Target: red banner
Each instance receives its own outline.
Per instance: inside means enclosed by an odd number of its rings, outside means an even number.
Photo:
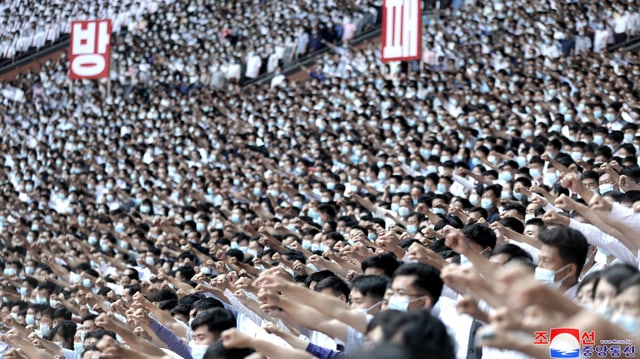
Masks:
[[[382,32],[381,36],[382,50],[382,62],[418,60],[421,56],[421,30],[422,26],[421,5],[421,0],[384,0],[382,19]]]
[[[105,19],[103,20],[73,21],[71,25],[71,30],[69,56],[70,63],[69,68],[70,79],[95,79],[106,78],[109,76],[110,60],[110,42],[112,27],[111,19]]]

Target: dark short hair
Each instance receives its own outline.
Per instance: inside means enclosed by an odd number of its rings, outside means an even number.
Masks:
[[[372,297],[377,300],[381,300],[384,296],[389,283],[389,279],[387,277],[374,275],[362,275],[354,278],[351,283],[351,288],[354,289],[354,288],[364,296],[368,296]]]
[[[442,292],[443,284],[439,271],[433,267],[429,265],[421,263],[407,263],[398,267],[393,276],[394,278],[398,276],[415,276],[416,278],[413,283],[413,285],[421,290],[426,291],[432,300],[432,307],[437,302]]]
[[[632,276],[621,283],[619,290],[619,293],[624,291],[629,288],[636,286],[640,286],[640,273],[637,273]]]
[[[396,257],[390,253],[386,253],[366,258],[361,264],[361,268],[363,272],[370,267],[375,268],[379,268],[383,270],[388,277],[392,277],[394,272],[400,264]]]
[[[203,311],[215,308],[224,308],[224,305],[218,300],[214,298],[203,298],[194,302],[190,307],[190,309],[195,311],[197,313],[203,312]]]
[[[471,241],[480,245],[484,248],[489,247],[492,249],[495,247],[497,239],[495,233],[488,225],[481,223],[474,223],[465,226],[462,230],[463,234]]]
[[[309,275],[305,280],[305,284],[308,288],[310,286],[311,282],[319,282],[326,278],[328,278],[336,275],[332,271],[326,270],[320,270],[322,271],[315,272]]]
[[[521,220],[517,218],[511,217],[500,218],[499,223],[501,224],[505,227],[509,228],[516,232],[520,234],[524,233],[524,227],[525,227]]]
[[[531,255],[519,246],[512,244],[497,245],[492,251],[491,256],[502,254],[506,255],[508,258],[505,262],[505,264],[515,260],[523,262],[529,264],[533,264],[533,259]]]
[[[225,348],[222,343],[222,342],[218,340],[209,346],[202,359],[243,359],[251,354],[255,352],[255,350],[251,348]]]
[[[620,287],[624,281],[638,273],[638,270],[634,267],[630,265],[626,264],[615,264],[602,271],[601,275],[595,280],[594,285],[594,294],[601,280],[602,281],[606,281],[616,289],[616,294],[620,294]]]
[[[95,330],[87,332],[84,337],[84,341],[85,340],[89,338],[93,338],[99,341],[105,336],[109,336],[113,338],[113,339],[117,339],[116,333],[112,331],[100,328]]]
[[[235,318],[231,312],[222,308],[212,308],[204,311],[198,314],[194,319],[191,325],[191,329],[195,331],[198,327],[206,325],[208,331],[217,337],[219,337],[224,330],[236,327],[237,323]]]
[[[313,289],[317,292],[320,292],[325,289],[330,289],[332,293],[336,296],[344,295],[347,299],[349,296],[349,287],[345,281],[336,276],[332,276],[324,279],[317,283],[316,287]]]
[[[544,244],[556,248],[560,257],[565,264],[576,264],[576,278],[580,275],[586,259],[589,245],[586,239],[582,233],[574,229],[566,227],[555,227],[544,231],[539,236],[539,240]]]

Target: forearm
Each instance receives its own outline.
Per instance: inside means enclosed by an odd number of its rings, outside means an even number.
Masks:
[[[270,358],[277,358],[300,359],[315,359],[314,356],[304,351],[296,349],[282,347],[268,341],[260,339],[255,338],[251,338],[249,342],[249,346],[253,348],[260,353]]]
[[[306,305],[299,304],[289,300],[285,300],[281,302],[281,306],[287,314],[297,322],[304,327],[321,332],[334,338],[338,338],[342,340],[346,340],[348,327],[346,324],[338,325],[334,322],[330,322],[331,317],[328,316],[314,308]]]
[[[146,353],[155,356],[163,356],[164,352],[159,348],[155,346],[148,341],[141,338],[129,331],[117,331],[117,333],[124,341],[133,351],[141,353]],[[154,335],[156,334],[152,332]]]
[[[185,359],[192,359],[190,351],[188,346],[174,333],[168,328],[164,326],[158,322],[152,319],[149,327],[155,335],[167,345],[169,349],[173,351],[180,356]]]
[[[617,223],[609,223],[602,215],[602,217],[596,213],[590,208],[583,205],[576,206],[576,211],[582,215],[592,224],[596,226],[606,233],[620,240],[630,251],[635,253],[638,252],[638,245],[631,240],[624,234],[616,228],[624,227],[624,225]]]
[[[589,243],[602,248],[606,250],[613,255],[624,262],[633,266],[637,266],[637,260],[635,255],[622,243],[617,238],[605,233],[598,228],[592,225],[578,222],[571,219],[569,227],[580,231],[585,237]]]
[[[510,239],[518,242],[525,243],[529,245],[538,249],[541,247],[541,242],[537,240],[534,238],[524,235],[505,227],[505,235]]]
[[[345,302],[333,296],[321,293],[314,292],[307,288],[296,285],[292,283],[288,283],[285,289],[285,293],[295,298],[301,302],[317,310],[321,313],[331,318],[341,319],[342,315],[350,309]]]
[[[292,333],[285,331],[280,332],[282,333],[278,333],[278,335],[295,349],[305,350],[308,344],[307,342],[299,337],[292,334]]]
[[[12,344],[18,347],[26,354],[28,358],[33,359],[54,359],[55,357],[47,352],[38,348],[26,339],[24,338],[17,338]],[[61,352],[60,348],[57,348],[58,352],[62,353]]]

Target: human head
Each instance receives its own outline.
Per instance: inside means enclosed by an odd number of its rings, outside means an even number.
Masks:
[[[251,348],[225,348],[220,340],[218,340],[209,346],[202,359],[244,359],[248,356],[255,352],[255,350]]]
[[[389,281],[388,277],[372,275],[363,275],[357,277],[352,280],[349,300],[350,298],[351,307],[363,310],[367,310],[368,314],[376,314],[380,309],[380,304],[384,297]]]
[[[462,232],[467,239],[469,239],[469,245],[473,248],[479,252],[487,251],[490,252],[495,247],[497,239],[495,233],[488,225],[481,223],[473,223],[463,227]]]
[[[503,245],[499,245],[494,248],[489,259],[492,262],[501,265],[503,265],[513,261],[518,261],[526,264],[533,265],[533,259],[531,255],[524,250],[518,246],[513,244],[505,244]]]
[[[388,309],[394,309],[407,311],[411,311],[424,308],[429,309],[433,307],[438,300],[441,294],[443,286],[439,271],[428,265],[421,263],[408,263],[400,266],[395,272],[392,281],[391,288],[393,292],[388,304]]]
[[[332,295],[346,302],[349,296],[349,288],[348,284],[337,276],[332,276],[322,280],[316,285],[314,290],[317,292]]]
[[[367,258],[367,259],[362,262],[361,267],[364,275],[384,275],[390,278],[392,277],[394,272],[400,264],[394,255],[387,253],[382,254]]]
[[[607,316],[613,315],[614,299],[619,293],[621,284],[627,279],[638,273],[638,271],[632,266],[625,264],[616,264],[602,271],[601,275],[596,278],[593,288],[593,305],[595,310]]]
[[[225,330],[236,327],[236,320],[232,313],[225,309],[221,308],[214,308],[203,311],[197,315],[191,324],[191,328],[193,331],[193,340],[195,345],[210,345],[220,338],[221,333]]]
[[[536,269],[536,278],[541,279],[548,275],[546,282],[565,291],[576,283],[584,265],[586,259],[588,248],[588,244],[584,236],[579,231],[565,227],[555,227],[544,231],[540,234],[539,238],[542,243],[540,250],[538,267]],[[555,274],[550,275],[551,271]]]

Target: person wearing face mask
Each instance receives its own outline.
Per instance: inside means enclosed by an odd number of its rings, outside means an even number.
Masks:
[[[386,277],[374,275],[364,275],[356,277],[352,280],[349,298],[351,308],[362,310],[364,313],[374,315],[380,311],[380,305],[384,297],[389,280]]]
[[[615,310],[611,318],[612,322],[626,330],[629,333],[637,335],[640,330],[640,303],[638,299],[640,296],[640,274],[636,273],[622,282],[618,288],[618,293],[613,301]]]
[[[616,308],[614,304],[615,302],[615,298],[620,292],[620,287],[623,282],[638,273],[637,269],[629,265],[621,264],[616,264],[602,271],[599,276],[599,279],[595,281],[592,292],[593,294],[593,309],[598,313],[607,319],[611,320]]]
[[[488,215],[487,220],[488,223],[492,223],[499,219],[500,214],[497,207],[501,197],[502,191],[502,186],[498,185],[490,185],[484,189],[481,198],[480,203],[480,207],[485,210],[486,210]]]
[[[74,340],[77,328],[76,323],[70,320],[62,320],[51,330],[50,334],[53,342],[61,348],[64,352],[65,357],[74,357]]]
[[[556,227],[545,231],[539,235],[539,239],[542,243],[539,254],[539,262],[535,272],[535,278],[539,281],[563,293],[568,298],[575,299],[577,291],[578,278],[587,259],[588,243],[583,235],[579,231],[565,227]]]
[[[474,320],[467,315],[458,313],[455,305],[447,305],[463,298],[454,292],[449,287],[445,287],[442,308],[439,314],[440,319],[448,326],[457,344],[457,357],[476,358],[482,358],[482,351],[477,349],[469,340],[474,337],[476,331],[481,327],[481,323]],[[467,225],[460,231],[453,231],[448,234],[445,241],[446,245],[455,250],[459,251],[461,266],[471,266],[472,264],[467,255],[471,256],[478,253],[483,256],[488,256],[496,245],[496,237],[495,233],[487,224],[475,223]]]
[[[159,338],[165,342],[169,349],[187,359],[202,359],[209,346],[220,339],[221,333],[228,329],[235,328],[237,324],[236,319],[230,311],[222,308],[212,308],[200,312],[193,320],[190,326],[193,333],[191,341],[187,344],[182,341],[182,339],[166,328],[163,328],[157,321],[152,321],[150,326],[153,331],[159,334]]]

